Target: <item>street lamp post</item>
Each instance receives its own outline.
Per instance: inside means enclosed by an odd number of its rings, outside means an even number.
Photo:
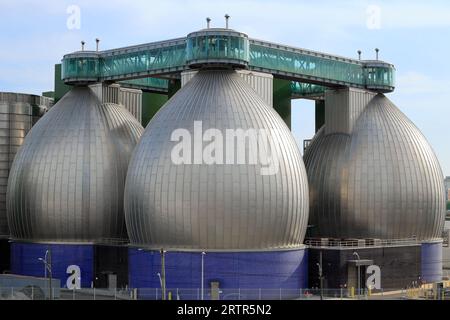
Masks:
[[[52,268],[51,253],[51,249],[47,249],[49,250],[46,250],[44,258],[38,258],[38,260],[44,263],[44,274],[46,279],[47,277],[47,272],[48,270],[49,286],[49,299],[52,300],[53,300],[52,289]]]
[[[207,252],[202,252],[201,255],[201,300],[204,300],[204,257],[206,253]]]
[[[320,299],[323,300],[323,276],[322,259],[322,252],[320,252],[319,263],[316,263],[317,267],[318,265],[319,272],[320,290]]]
[[[360,285],[361,287],[360,280],[360,264],[359,266],[360,257],[358,253],[357,252],[353,252],[353,255],[357,257],[358,261],[357,270],[358,274],[357,281],[358,289],[357,293],[358,291],[358,297],[360,294]]]
[[[158,272],[157,275],[159,279],[160,282],[161,292],[163,291],[163,286],[162,282],[161,273]]]
[[[161,254],[161,273],[160,278],[162,290],[162,300],[166,300],[166,285],[165,266],[165,255],[166,251],[163,249],[162,248],[160,252]]]

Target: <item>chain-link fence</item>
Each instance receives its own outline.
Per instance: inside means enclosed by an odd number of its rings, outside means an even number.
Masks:
[[[374,300],[399,299],[419,299],[450,300],[450,290],[435,290],[428,288],[416,288],[393,290],[362,290],[358,292],[354,288],[326,289],[303,289],[299,290],[289,289],[244,289],[240,288],[234,289],[201,290],[200,288],[168,288],[164,290],[160,288],[114,289],[87,288],[71,290],[62,288],[53,288],[51,289],[33,286],[19,288],[0,287],[0,300],[123,300],[186,300],[190,301],[201,300],[301,300]]]

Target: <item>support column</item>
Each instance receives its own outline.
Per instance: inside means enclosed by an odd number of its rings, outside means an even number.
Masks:
[[[68,92],[72,89],[72,86],[66,85],[63,81],[61,77],[61,64],[56,64],[55,66],[54,81],[54,102],[55,104]]]
[[[316,100],[315,103],[315,132],[317,133],[320,129],[325,123],[325,100]]]
[[[145,128],[149,122],[153,117],[159,110],[168,100],[168,96],[165,94],[143,92],[142,99],[142,120],[141,125]],[[170,85],[169,90],[170,92]]]
[[[181,80],[179,79],[172,79],[169,81],[168,90],[168,98],[170,99],[181,87]]]
[[[350,134],[353,132],[353,128],[356,122],[363,111],[370,102],[376,95],[377,93],[355,88],[345,88],[343,89],[325,91],[325,112],[326,134],[335,134],[333,133]]]
[[[291,130],[291,81],[287,80],[280,79],[274,78],[273,81],[273,107],[281,117],[289,128]]]

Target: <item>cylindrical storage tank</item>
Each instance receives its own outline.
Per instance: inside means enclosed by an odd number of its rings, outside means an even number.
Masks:
[[[6,200],[7,184],[9,175],[9,171],[18,149],[22,144],[25,137],[32,127],[45,112],[41,112],[52,106],[52,99],[47,98],[34,95],[15,93],[0,93],[0,237],[8,238],[10,233],[8,227],[6,209]]]
[[[438,240],[430,241],[426,241],[422,242],[421,249],[421,275],[422,281],[428,283],[432,283],[442,281],[443,271],[443,250],[442,252],[443,243],[442,238]]]
[[[278,285],[283,286],[282,282],[292,276],[291,284],[295,289],[303,283],[298,279],[304,276],[299,266],[305,256],[302,245],[308,221],[308,190],[306,173],[302,159],[294,138],[280,117],[235,71],[213,70],[202,70],[171,98],[150,122],[132,157],[128,171],[125,192],[125,211],[127,227],[132,245],[152,250],[158,255],[161,248],[170,251],[173,261],[167,261],[168,265],[175,262],[178,256],[171,252],[192,251],[194,256],[206,252],[205,260],[210,265],[220,265],[219,259],[233,259],[239,264],[242,259],[251,264],[257,260],[248,261],[249,252],[271,251],[276,262],[273,270],[264,272],[269,278],[277,272],[283,263],[282,250],[301,250],[302,254],[289,274],[280,271]],[[233,280],[224,275],[221,286],[234,288],[248,276],[237,272]],[[198,289],[198,283],[190,278],[185,280]],[[225,256],[213,256],[214,251],[226,252]],[[166,277],[180,278],[175,271]],[[255,274],[262,267],[255,264]],[[273,285],[275,281],[267,281],[265,285]],[[245,138],[241,142],[234,134]],[[269,154],[267,158],[259,157],[265,153]],[[214,278],[214,269],[208,275]],[[136,287],[143,285],[138,283],[131,284]],[[215,269],[219,279],[219,269]]]
[[[123,192],[129,159],[143,129],[137,120],[122,106],[110,103],[102,103],[88,87],[75,87],[60,100],[31,130],[17,154],[11,169],[9,180],[7,197],[8,219],[12,239],[17,242],[13,251],[18,251],[17,247],[24,247],[28,242],[74,244],[73,253],[86,252],[90,255],[91,250],[78,250],[75,244],[84,244],[89,245],[110,239],[126,239],[127,235],[123,211]],[[92,268],[92,257],[79,256],[80,260],[90,261],[88,268]],[[72,248],[67,245],[66,254]],[[57,261],[58,257],[52,256],[53,261]],[[24,252],[27,248],[19,248]],[[13,259],[17,265],[21,263]]]
[[[445,201],[443,181],[443,175],[437,158],[426,139],[415,125],[388,99],[382,94],[373,96],[364,108],[355,107],[345,122],[337,118],[322,127],[306,150],[304,158],[308,174],[310,193],[310,231],[312,237],[329,238],[355,238],[400,239],[408,238],[425,239],[440,238],[445,218]],[[332,108],[338,106],[328,105],[325,112]],[[356,101],[362,101],[361,95]],[[332,124],[336,129],[330,130]]]

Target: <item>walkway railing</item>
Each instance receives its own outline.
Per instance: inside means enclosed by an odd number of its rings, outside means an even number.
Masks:
[[[386,247],[391,246],[414,245],[420,244],[422,242],[416,238],[390,239],[344,239],[322,238],[309,238],[305,240],[305,244],[312,247],[337,247],[341,248],[350,247],[366,247],[381,246]]]

